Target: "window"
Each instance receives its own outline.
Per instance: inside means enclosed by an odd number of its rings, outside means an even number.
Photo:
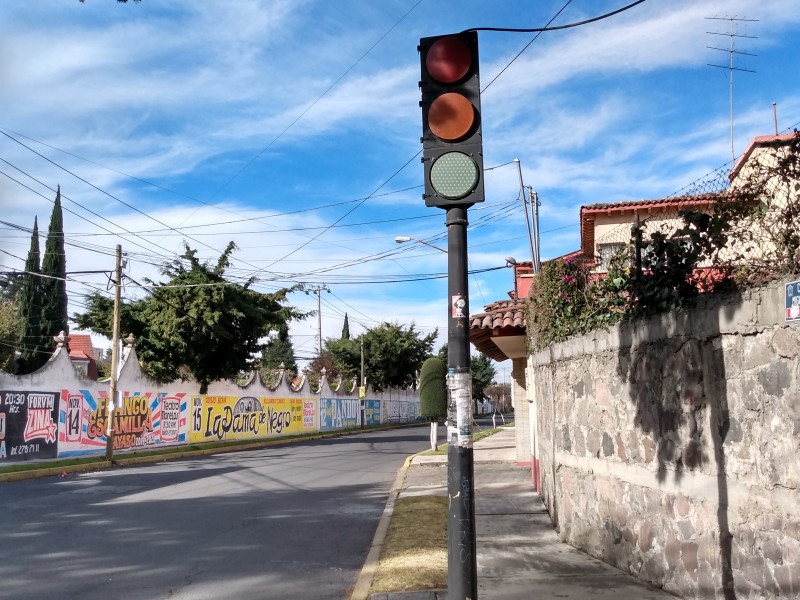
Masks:
[[[626,244],[619,242],[615,243],[606,243],[598,244],[597,249],[599,258],[598,271],[607,271],[610,265],[611,259],[614,255],[625,252]]]

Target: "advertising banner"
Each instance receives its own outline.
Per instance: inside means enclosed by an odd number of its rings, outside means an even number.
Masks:
[[[60,393],[59,426],[59,456],[68,456],[85,453],[97,453],[105,451],[105,428],[97,435],[96,426],[92,430],[92,436],[89,435],[90,414],[96,414],[99,405],[106,406],[108,401],[108,392],[104,390],[97,392],[97,397],[89,390],[83,389],[75,391],[66,389],[62,389]]]
[[[351,398],[320,398],[319,403],[320,431],[325,431],[338,430],[358,427],[360,414],[360,400]]]
[[[56,457],[58,450],[58,428],[59,394],[55,392],[29,391],[12,391],[0,390],[0,462],[11,461],[37,460]]]
[[[215,396],[191,396],[191,418],[190,443],[229,440],[241,440],[290,435],[317,430],[317,401],[313,398],[286,398]]]
[[[415,420],[418,416],[419,404],[414,402],[398,400],[384,400],[382,404],[384,411],[383,418],[383,422],[407,422]]]
[[[151,448],[166,444],[186,443],[188,428],[188,405],[185,393],[171,394],[167,392],[135,392],[123,391],[120,400],[121,405],[114,409],[114,450],[123,450]],[[99,392],[99,398],[95,399],[89,390],[70,391],[62,389],[61,394],[59,456],[65,456],[104,451],[106,443],[106,434],[108,423],[108,395],[106,391]]]
[[[365,425],[369,426],[372,425],[379,425],[381,422],[381,401],[374,399],[367,399],[365,402]]]

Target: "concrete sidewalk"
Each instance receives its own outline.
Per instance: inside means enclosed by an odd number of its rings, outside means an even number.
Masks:
[[[478,593],[479,600],[532,599],[655,600],[675,599],[671,594],[652,587],[558,540],[555,530],[541,500],[531,485],[530,469],[515,466],[515,433],[512,427],[501,432],[476,442],[474,446]],[[399,497],[419,495],[447,495],[447,456],[415,456],[399,482]],[[372,594],[371,600],[442,600],[447,598],[446,590]]]

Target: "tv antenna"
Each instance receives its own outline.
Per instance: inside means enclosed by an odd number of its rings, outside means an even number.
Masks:
[[[757,39],[756,36],[745,35],[736,33],[736,25],[741,22],[758,22],[758,19],[752,19],[733,17],[706,17],[707,20],[719,20],[728,22],[728,32],[723,32],[707,31],[706,34],[713,35],[725,36],[729,38],[729,48],[722,48],[714,46],[707,46],[707,48],[728,53],[728,65],[721,65],[708,63],[709,66],[728,70],[729,74],[730,140],[732,161],[735,160],[734,138],[733,101],[733,95],[734,71],[753,73],[756,71],[748,69],[734,66],[734,55],[758,56],[754,54],[735,49],[736,38],[753,39]]]

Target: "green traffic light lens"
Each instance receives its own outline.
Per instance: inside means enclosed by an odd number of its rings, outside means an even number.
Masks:
[[[462,152],[448,152],[437,158],[433,163],[430,170],[430,184],[438,195],[447,199],[457,200],[466,197],[474,190],[478,182],[480,174],[476,163],[472,158]]]

